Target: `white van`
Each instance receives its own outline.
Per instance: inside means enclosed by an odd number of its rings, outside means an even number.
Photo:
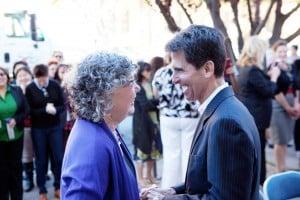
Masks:
[[[32,13],[28,13],[27,11],[19,11],[15,12],[8,12],[0,13],[0,66],[8,68],[11,73],[14,62],[22,60],[28,62],[29,66],[32,67],[37,64],[43,63],[47,63],[50,57],[53,50],[50,42],[44,35],[38,27],[36,21],[36,15]]]

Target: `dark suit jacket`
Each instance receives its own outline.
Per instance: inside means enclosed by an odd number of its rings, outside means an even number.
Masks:
[[[14,118],[16,122],[16,126],[21,130],[23,130],[24,126],[24,121],[26,116],[28,115],[29,111],[29,107],[26,99],[20,87],[14,85],[10,85],[12,95],[14,98],[16,102],[17,106],[17,110],[14,117],[12,118]]]
[[[252,116],[244,106],[235,96],[231,88],[225,88],[219,92],[209,104],[203,114],[197,127],[192,145],[189,160],[185,184],[179,186],[174,188],[178,195],[166,197],[165,199],[206,199],[229,200],[253,200],[259,198],[260,152],[260,145],[258,131]]]
[[[277,86],[275,82],[271,82],[269,77],[261,70],[255,66],[251,66],[247,67],[241,68],[238,80],[239,88],[239,92],[238,97],[241,102],[246,106],[253,117],[259,130],[263,130],[269,127],[270,125],[272,109],[272,98],[277,92]]]

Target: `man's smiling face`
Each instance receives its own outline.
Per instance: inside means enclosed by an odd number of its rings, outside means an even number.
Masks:
[[[177,84],[177,83],[181,85],[182,86],[184,90],[184,94],[187,100],[191,101],[200,100],[203,95],[205,90],[207,86],[207,80],[204,76],[204,69],[202,66],[198,69],[194,68],[196,67],[190,63],[188,63],[183,52],[179,51],[181,52],[172,52],[171,55],[172,60],[172,64],[174,71],[173,79],[173,83]]]

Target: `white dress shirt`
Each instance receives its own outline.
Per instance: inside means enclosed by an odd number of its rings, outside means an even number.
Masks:
[[[224,83],[215,89],[202,104],[201,103],[198,109],[201,117],[207,107],[208,105],[219,92],[225,88],[228,87],[228,83],[226,82],[224,82]]]

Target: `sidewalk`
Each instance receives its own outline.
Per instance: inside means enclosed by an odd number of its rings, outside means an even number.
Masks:
[[[286,161],[287,169],[292,170],[299,170],[298,166],[298,162],[294,148],[295,147],[289,147],[288,150],[287,160]],[[267,145],[266,149],[267,169],[267,176],[269,176],[275,173],[275,160],[273,154],[273,149],[270,149]],[[29,193],[24,193],[24,200],[34,200],[38,199],[38,189],[36,186],[33,191]],[[52,185],[53,181],[53,177],[51,177],[51,180],[47,181],[48,196],[49,200],[55,200],[54,195],[54,188]],[[157,173],[160,178],[161,175],[162,163],[163,163],[161,159],[157,164]]]
[[[288,147],[287,151],[287,155],[286,162],[287,170],[295,170],[299,171],[300,170],[298,164],[298,160],[296,154],[296,150],[295,152],[294,146],[290,146],[292,147]],[[271,149],[268,145],[266,148],[266,154],[267,172],[267,176],[269,176],[275,173],[275,158],[273,154],[273,149]]]
[[[23,200],[38,200],[39,195],[39,191],[37,186],[36,185],[35,183],[35,187],[31,192],[27,193],[24,192],[23,195]],[[54,197],[54,193],[53,180],[53,176],[49,176],[52,178],[50,180],[46,182],[46,187],[48,191],[48,194],[47,195],[49,200],[57,200]]]

